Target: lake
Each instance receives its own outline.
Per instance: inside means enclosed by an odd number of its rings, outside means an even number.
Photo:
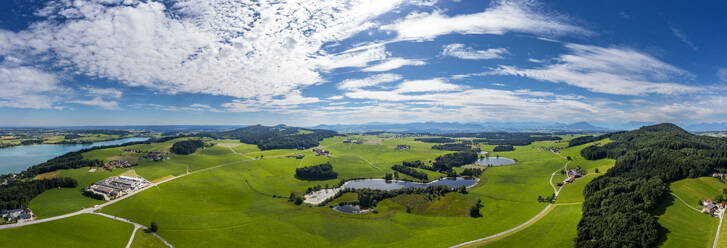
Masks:
[[[468,187],[475,184],[478,181],[474,179],[469,179],[458,177],[455,179],[449,179],[447,178],[436,180],[426,184],[397,180],[387,181],[383,179],[359,179],[346,182],[343,186],[345,188],[358,189],[362,189],[366,188],[380,190],[395,190],[404,188],[415,187],[422,188],[435,185],[442,185],[454,188],[461,186]]]
[[[501,157],[486,157],[488,158],[484,158],[480,159],[476,162],[478,165],[485,166],[491,165],[492,166],[497,166],[513,164],[516,162],[512,159]]]
[[[135,137],[133,138],[128,138],[101,142],[97,142],[90,144],[44,144],[12,147],[8,148],[0,148],[0,174],[14,173],[18,173],[31,166],[41,163],[58,156],[65,154],[69,152],[73,152],[88,148],[100,146],[118,145],[123,143],[145,141],[149,139],[145,137]]]

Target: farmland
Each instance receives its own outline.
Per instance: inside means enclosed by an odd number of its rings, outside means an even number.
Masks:
[[[257,147],[234,140],[205,140],[219,144],[188,155],[171,155],[170,159],[157,162],[142,159],[133,169],[98,170],[92,172],[87,168],[59,171],[56,175],[76,178],[82,188],[108,176],[133,173],[151,181],[174,179],[102,208],[100,212],[146,225],[154,221],[160,226],[158,234],[177,247],[196,247],[203,246],[226,247],[255,243],[262,247],[291,246],[396,246],[449,246],[508,230],[532,218],[548,205],[536,201],[539,196],[549,196],[554,192],[550,182],[551,174],[565,167],[567,155],[572,157],[568,167],[580,166],[590,170],[599,168],[604,171],[612,164],[613,160],[585,161],[578,154],[580,147],[566,148],[558,155],[542,147],[564,147],[567,143],[560,141],[538,141],[526,146],[516,146],[514,151],[492,153],[493,145],[480,145],[481,150],[490,152],[489,156],[500,156],[515,159],[514,165],[486,168],[478,183],[467,194],[451,193],[430,201],[425,195],[404,195],[381,201],[373,213],[353,215],[334,211],[331,207],[339,202],[356,200],[356,193],[349,193],[323,207],[291,204],[286,197],[292,193],[302,194],[309,188],[318,185],[335,185],[344,178],[382,178],[385,174],[394,172],[390,166],[405,161],[420,160],[426,163],[441,155],[452,152],[431,149],[432,143],[415,142],[413,138],[383,138],[372,136],[354,136],[363,140],[375,140],[362,144],[342,143],[343,137],[332,137],[321,141],[320,147],[329,151],[332,157],[318,156],[309,150],[282,149],[261,151]],[[558,225],[570,228],[579,218],[577,208],[583,185],[598,175],[594,173],[563,188],[563,205],[555,208],[539,222],[512,235],[533,235],[551,227],[551,223],[563,220]],[[41,218],[74,212],[103,202],[80,196],[80,189],[51,189],[32,201],[31,206]],[[124,150],[165,151],[174,143],[187,137],[164,142],[96,150],[83,154],[84,158],[106,160],[120,156],[138,156],[133,154],[125,154]],[[295,168],[331,162],[339,178],[319,181],[298,180],[294,176]],[[161,244],[149,234],[138,231],[132,246],[153,247]],[[469,217],[469,207],[479,200],[483,203],[480,219]],[[549,244],[557,245],[575,237],[574,230],[562,233]],[[435,179],[446,175],[441,173],[419,169]],[[30,226],[53,229],[52,222]],[[555,175],[553,183],[564,180],[566,175]],[[395,146],[405,144],[411,148],[398,151]],[[130,230],[113,234],[127,237]],[[287,156],[302,154],[302,160]],[[284,233],[293,235],[269,235],[272,233]],[[74,216],[63,221],[75,221]],[[493,242],[507,242],[507,238]]]

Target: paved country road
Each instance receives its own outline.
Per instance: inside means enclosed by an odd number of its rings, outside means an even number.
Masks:
[[[547,214],[553,205],[552,201],[540,212],[535,216],[527,221],[515,227],[505,231],[489,236],[474,240],[451,246],[451,248],[462,247],[485,241],[500,237],[506,236],[520,231],[525,227],[539,220],[543,216]],[[563,186],[557,188],[553,183],[553,177],[562,169],[559,169],[554,172],[551,175],[549,182],[552,187],[554,191],[554,195],[557,197]],[[564,166],[564,170],[566,169],[570,161],[567,161]],[[562,156],[556,153],[557,155]]]

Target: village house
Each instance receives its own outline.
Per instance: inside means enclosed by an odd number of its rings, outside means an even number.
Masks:
[[[359,140],[353,139],[347,139],[349,138],[345,139],[341,142],[346,143],[360,144],[363,143]]]
[[[400,151],[412,148],[408,145],[397,145],[396,149]]]
[[[161,152],[156,151],[152,152],[149,152],[143,155],[139,160],[148,159],[155,161],[167,160],[170,159],[168,152]]]
[[[578,170],[578,168],[573,168],[575,169],[569,169],[566,174],[567,174],[568,178],[562,183],[571,183],[575,181],[578,178],[582,177],[582,174],[576,170]]]
[[[20,223],[30,221],[35,219],[36,218],[32,211],[28,208],[24,209],[2,210],[0,214],[3,220],[7,223],[15,222]]]
[[[312,151],[316,153],[316,156],[325,156],[330,158],[331,156],[329,152],[325,150],[316,148],[313,148]]]
[[[290,158],[303,159],[304,155],[300,154],[296,154],[298,155],[288,155],[285,157]]]

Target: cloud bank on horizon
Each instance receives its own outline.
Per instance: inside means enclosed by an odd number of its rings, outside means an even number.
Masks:
[[[608,1],[574,9],[566,2],[555,4],[526,0],[466,1],[428,0],[268,1],[148,0],[53,0],[40,3],[13,1],[1,4],[0,23],[0,114],[19,118],[2,118],[0,125],[28,125],[43,119],[45,124],[225,124],[280,123],[299,124],[434,121],[484,122],[520,121],[617,123],[631,121],[694,123],[707,122],[727,122],[727,69],[726,34],[705,32],[705,26],[717,28],[718,23],[699,23],[689,12],[693,6],[676,4],[644,9],[626,1]],[[714,12],[698,14],[724,20],[725,3],[714,2]],[[663,16],[679,12],[682,17]]]

